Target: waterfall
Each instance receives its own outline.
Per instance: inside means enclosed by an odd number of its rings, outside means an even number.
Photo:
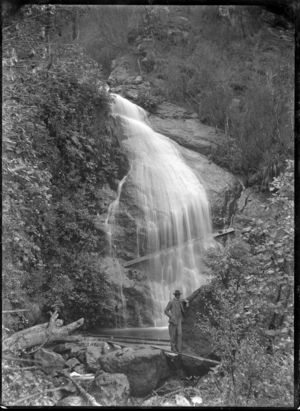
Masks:
[[[121,143],[131,164],[131,168],[127,176],[135,186],[136,200],[141,212],[136,222],[138,256],[151,254],[149,275],[149,284],[151,289],[155,326],[167,326],[167,318],[163,312],[175,289],[181,290],[183,297],[187,297],[194,291],[206,282],[206,277],[202,274],[201,249],[209,247],[215,244],[212,235],[212,231],[209,202],[203,185],[196,174],[183,160],[174,142],[165,136],[155,132],[148,123],[146,112],[140,107],[118,95],[114,94],[114,100],[112,104],[112,113],[115,118],[120,120],[123,138]],[[201,239],[200,243],[192,240]]]
[[[109,254],[113,259],[114,264],[116,272],[119,278],[119,284],[118,291],[120,302],[120,306],[117,301],[115,308],[115,328],[123,328],[119,326],[122,325],[126,327],[126,300],[123,291],[123,285],[124,281],[121,267],[119,261],[115,257],[115,248],[113,242],[113,232],[115,224],[115,215],[118,209],[122,188],[125,182],[128,174],[123,177],[123,178],[118,185],[117,196],[115,200],[111,203],[108,209],[108,213],[105,222],[105,229],[107,237],[107,241],[109,245]],[[121,323],[120,317],[124,320]]]
[[[114,245],[113,244],[113,232],[115,221],[115,215],[119,205],[122,188],[126,180],[127,176],[126,174],[120,182],[119,181],[117,192],[117,196],[115,200],[111,203],[108,209],[107,217],[105,221],[105,229],[109,246],[109,252],[110,256],[113,256],[113,251],[112,249]]]

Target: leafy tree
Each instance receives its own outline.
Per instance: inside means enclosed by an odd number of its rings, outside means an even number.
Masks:
[[[211,253],[207,255],[207,262],[213,272],[213,278],[208,288],[217,304],[210,304],[210,314],[200,320],[199,326],[209,334],[216,354],[221,360],[222,364],[211,371],[207,383],[203,386],[209,399],[216,392],[220,393],[224,405],[245,406],[274,406],[292,404],[293,400],[293,339],[294,335],[293,300],[293,265],[294,255],[293,251],[294,231],[293,210],[294,174],[292,161],[288,161],[284,172],[272,182],[271,188],[274,193],[267,206],[270,210],[270,217],[265,221],[253,220],[250,226],[245,228],[243,233],[244,241],[236,239],[227,246],[224,253]]]
[[[293,158],[293,92],[294,88],[293,45],[285,42],[279,43],[277,38],[263,33],[269,33],[265,21],[265,13],[261,7],[234,6],[232,11],[234,22],[222,18],[218,6],[189,6],[184,10],[192,26],[186,43],[179,45],[172,44],[170,38],[161,37],[157,34],[153,42],[157,57],[154,69],[147,77],[150,82],[166,99],[193,109],[197,112],[201,121],[222,131],[227,137],[227,142],[216,146],[212,155],[213,161],[235,173],[243,174],[249,185],[259,184],[262,189],[268,189],[272,180],[284,169],[285,159]],[[153,19],[152,23],[158,30],[152,29],[153,33],[163,32],[160,25],[168,23]],[[286,22],[291,29],[293,24]],[[273,21],[272,15],[267,17]]]
[[[86,318],[96,322],[96,306],[109,305],[110,294],[105,283],[104,275],[96,262],[97,258],[101,260],[105,238],[96,229],[94,224],[97,214],[107,211],[101,198],[101,187],[109,184],[116,189],[117,179],[122,177],[127,165],[116,141],[112,139],[107,121],[111,99],[102,86],[102,76],[101,67],[87,56],[80,47],[73,43],[62,43],[57,28],[68,30],[68,22],[78,15],[77,9],[70,8],[69,16],[64,7],[27,5],[18,12],[11,21],[6,21],[4,38],[3,137],[3,232],[5,256],[3,262],[3,299],[16,307],[22,307],[27,299],[40,300],[48,307],[55,305],[64,309],[61,314],[70,320],[76,315],[85,313]],[[80,292],[79,277],[86,272],[89,286],[84,286]],[[98,303],[96,295],[90,295],[92,289],[99,294]]]

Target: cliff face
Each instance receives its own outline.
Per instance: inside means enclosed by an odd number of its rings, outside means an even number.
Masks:
[[[255,204],[265,200],[262,193],[259,198],[250,188],[245,194],[245,187],[241,178],[216,164],[213,160],[220,147],[226,147],[232,139],[226,129],[221,131],[217,126],[214,127],[207,125],[207,118],[199,116],[199,110],[195,110],[195,105],[177,105],[160,96],[157,90],[168,86],[158,75],[150,84],[151,72],[157,72],[165,63],[163,46],[164,42],[171,48],[182,47],[190,41],[193,31],[188,12],[176,7],[153,7],[144,17],[143,23],[139,28],[130,32],[128,36],[131,46],[131,52],[122,55],[113,61],[108,81],[112,92],[120,95],[148,110],[148,121],[153,130],[171,139],[186,163],[194,170],[205,187],[211,207],[211,214],[214,231],[227,228],[236,222],[238,231],[247,223],[251,210],[243,198],[255,199]],[[137,240],[137,217],[144,213],[136,203],[134,182],[129,178],[122,190],[115,220],[114,243],[115,257],[119,258],[124,284],[123,291],[127,304],[121,322],[129,326],[146,326],[153,325],[153,309],[151,301],[151,293],[148,280],[150,267],[148,261],[142,261],[129,268],[124,268],[123,264],[138,257]],[[239,15],[234,7],[220,9],[220,18],[233,29],[239,25]],[[227,92],[230,98],[228,105],[238,112],[241,108],[241,92],[246,86],[240,83],[231,85],[236,93]],[[111,121],[111,130],[120,142],[126,137],[118,118]],[[270,35],[270,45],[273,54],[277,33],[266,27],[262,27],[260,34]],[[250,17],[245,16],[243,31],[251,26]],[[190,317],[187,335],[191,332],[192,321]],[[291,38],[286,35],[282,40],[289,43]],[[179,80],[174,78],[174,83]]]

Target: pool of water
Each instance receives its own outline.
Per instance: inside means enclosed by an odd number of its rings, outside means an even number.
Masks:
[[[87,333],[92,334],[99,335],[108,335],[114,337],[133,337],[138,338],[161,339],[169,339],[168,327],[150,327],[148,328],[134,328],[112,329],[101,329],[96,328],[88,330],[87,329]]]

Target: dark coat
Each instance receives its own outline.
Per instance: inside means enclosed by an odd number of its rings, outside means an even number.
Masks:
[[[183,303],[188,303],[188,299],[182,299],[178,300],[174,297],[171,301],[168,302],[168,304],[165,309],[164,312],[169,318],[169,322],[173,323],[170,319],[174,319],[176,323],[178,322],[179,318],[179,313],[180,315],[182,323],[183,322],[185,318],[185,312],[184,308]],[[179,303],[180,307],[180,312],[177,308]]]

